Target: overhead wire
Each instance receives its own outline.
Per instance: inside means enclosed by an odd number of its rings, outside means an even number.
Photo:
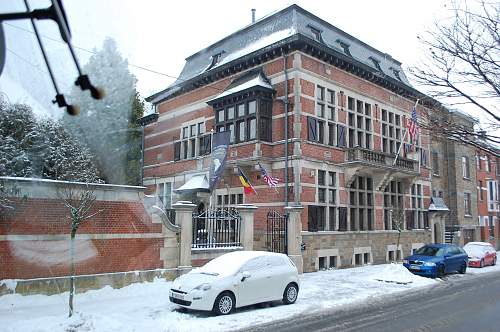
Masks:
[[[149,72],[155,74],[174,79],[185,82],[188,79],[183,79],[177,76],[172,75],[164,73],[142,66],[138,65],[128,62],[129,66]],[[31,34],[35,34],[34,32],[28,29],[19,26],[14,24],[4,22],[4,24],[11,27]],[[96,51],[90,50],[84,48],[73,44],[74,48],[94,55],[98,53]],[[64,42],[58,39],[42,34],[39,35],[45,39],[50,40],[58,43],[65,44]],[[218,88],[218,87],[208,86],[210,88],[222,92],[226,90]],[[23,59],[26,61],[28,60]]]

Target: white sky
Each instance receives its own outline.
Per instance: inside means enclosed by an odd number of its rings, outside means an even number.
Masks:
[[[256,19],[285,7],[293,2],[273,0],[212,1],[108,0],[63,0],[72,32],[74,45],[86,49],[100,48],[105,37],[109,36],[115,39],[122,54],[132,64],[148,68],[174,77],[179,75],[186,57],[198,51],[249,24],[251,20],[251,8],[256,8]],[[305,1],[297,0],[296,4],[370,45],[402,62],[404,67],[417,64],[421,53],[416,36],[432,27],[434,21],[448,15],[444,0],[391,0],[369,1],[356,0],[344,1]],[[48,104],[54,93],[34,41],[33,35],[10,26],[5,26],[8,47],[6,73],[0,79],[0,88],[7,91],[10,102],[35,100],[39,104]],[[55,67],[62,86],[66,88],[77,78],[68,55],[62,44],[47,39],[46,46],[55,57]],[[130,70],[138,77],[138,89],[143,97],[162,90],[172,82],[172,78],[148,72],[131,66]],[[33,63],[38,66],[33,72],[32,82],[19,87],[18,80],[25,81],[27,75],[17,74],[17,66],[34,67]],[[44,82],[48,95],[47,100],[40,100],[39,95],[34,96],[29,87],[39,81]],[[23,0],[0,2],[0,12],[23,9]],[[45,35],[60,39],[54,23],[40,23],[40,28]],[[47,4],[47,0],[31,0],[32,7],[39,7]],[[83,65],[87,61],[89,53],[77,51]],[[28,22],[8,22],[31,30]],[[44,113],[62,112],[48,106]],[[22,59],[11,52],[21,55]]]

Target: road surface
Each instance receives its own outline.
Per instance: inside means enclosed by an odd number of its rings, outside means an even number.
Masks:
[[[244,331],[301,332],[324,331],[367,331],[371,332],[384,331],[429,331],[438,332],[451,331],[456,332],[465,331],[469,332],[500,331],[500,271],[483,274],[449,275],[438,285],[422,289],[380,298],[335,310],[331,310],[296,318],[278,321],[244,330]]]

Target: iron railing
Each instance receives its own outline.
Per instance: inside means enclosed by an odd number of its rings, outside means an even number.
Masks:
[[[266,244],[268,251],[282,253],[287,254],[288,252],[287,240],[288,234],[287,224],[288,214],[281,214],[275,210],[270,210],[267,215],[267,235]]]
[[[241,223],[241,217],[238,212],[233,209],[209,209],[200,214],[193,214],[193,237],[192,248],[210,248],[233,247],[240,247],[241,245],[240,235]]]

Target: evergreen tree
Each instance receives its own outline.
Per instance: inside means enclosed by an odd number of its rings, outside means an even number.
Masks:
[[[101,182],[89,151],[81,142],[75,141],[69,133],[63,126],[61,122],[50,119],[37,120],[29,106],[17,104],[11,105],[1,99],[0,104],[0,154],[0,176],[33,177],[84,182]]]
[[[128,69],[128,62],[121,56],[113,39],[107,38],[104,42],[101,50],[95,53],[84,67],[84,71],[90,75],[97,86],[103,87],[107,95],[101,100],[95,100],[91,98],[88,92],[82,92],[75,86],[71,93],[71,102],[78,105],[81,109],[80,115],[73,117],[66,115],[62,119],[76,139],[86,143],[94,157],[95,162],[101,175],[107,183],[122,184],[138,184],[140,171],[140,148],[141,144],[140,129],[136,123],[137,119],[143,115],[143,105],[135,89],[136,79]]]

